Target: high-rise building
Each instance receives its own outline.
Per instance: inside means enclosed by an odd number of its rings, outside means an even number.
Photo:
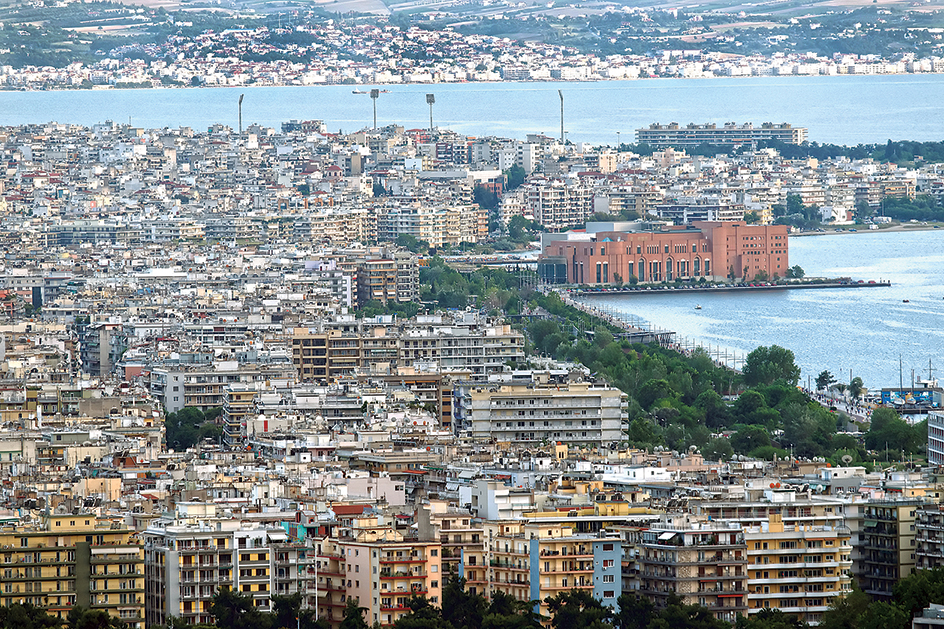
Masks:
[[[639,567],[640,593],[652,599],[658,607],[665,607],[670,595],[679,596],[684,603],[701,605],[718,619],[732,622],[740,615],[747,614],[748,574],[747,546],[740,525],[722,522],[691,522],[682,517],[652,524],[647,531],[643,531],[637,561]]]
[[[780,514],[771,514],[768,522],[756,527],[744,528],[744,536],[747,547],[748,564],[747,568],[750,588],[748,595],[749,614],[757,613],[764,609],[778,609],[808,624],[818,624],[833,601],[851,592],[851,532],[847,527],[817,526],[798,524],[784,526]]]
[[[133,537],[134,532],[118,521],[103,520],[90,513],[56,514],[47,516],[37,527],[21,524],[4,526],[0,531],[0,555],[3,566],[0,576],[0,605],[7,606],[16,603],[27,603],[44,608],[51,614],[64,619],[73,607],[104,611],[128,624],[133,629],[144,629],[144,558],[142,548]]]
[[[488,597],[495,592],[500,591],[520,601],[539,601],[541,615],[550,615],[544,599],[576,589],[588,591],[605,605],[615,608],[622,591],[622,550],[621,541],[618,535],[577,533],[575,527],[568,523],[527,523],[521,520],[485,521],[485,545],[481,550],[463,549],[460,573],[467,581],[468,591]]]

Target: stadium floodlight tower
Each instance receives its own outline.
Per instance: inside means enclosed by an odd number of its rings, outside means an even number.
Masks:
[[[564,119],[564,100],[563,95],[560,89],[558,91],[560,99],[561,111],[560,118],[561,116],[561,144],[565,145]]]
[[[371,89],[369,95],[373,102],[373,129],[377,129],[377,116],[376,103],[380,93],[379,89],[375,88]]]
[[[430,129],[431,133],[434,129],[433,120],[433,105],[435,102],[435,95],[431,93],[426,95],[426,101],[429,106],[430,114]]]

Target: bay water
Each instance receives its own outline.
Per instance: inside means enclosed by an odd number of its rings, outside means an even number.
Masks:
[[[742,355],[761,345],[779,345],[794,351],[804,384],[824,370],[830,370],[840,382],[849,382],[850,375],[862,377],[867,387],[875,389],[899,385],[900,375],[906,387],[911,385],[912,369],[915,379],[928,377],[929,361],[932,375],[944,378],[944,229],[908,232],[863,232],[790,238],[790,265],[800,265],[809,277],[849,277],[856,280],[891,280],[891,287],[780,290],[756,292],[708,292],[636,293],[626,296],[586,297],[583,301],[626,317],[633,316],[706,345],[719,346]]]
[[[560,89],[564,97],[564,128],[570,141],[603,144],[634,141],[634,130],[655,123],[785,122],[808,128],[810,141],[853,145],[907,139],[925,141],[944,141],[944,74],[915,75],[715,78],[711,79],[647,79],[634,81],[485,83],[387,85],[377,101],[377,125],[401,124],[408,128],[429,128],[429,109],[424,95],[434,93],[433,125],[473,136],[499,136],[523,139],[528,132],[560,136]],[[147,128],[188,126],[200,131],[218,122],[238,128],[238,97],[244,93],[243,115],[244,127],[254,123],[277,128],[289,119],[322,119],[330,132],[350,132],[372,126],[373,108],[369,95],[352,93],[366,90],[368,86],[328,85],[312,86],[69,91],[0,91],[0,125],[55,122],[89,125],[110,120]]]

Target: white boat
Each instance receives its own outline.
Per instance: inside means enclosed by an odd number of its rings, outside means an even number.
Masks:
[[[699,304],[696,304],[695,307],[696,310],[701,310],[702,308],[703,307]]]

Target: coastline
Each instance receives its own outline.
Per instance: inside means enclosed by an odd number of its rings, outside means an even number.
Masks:
[[[854,225],[844,226],[840,228],[824,228],[826,231],[813,231],[809,230],[798,232],[790,233],[788,237],[803,237],[833,235],[854,235],[904,232],[933,231],[937,229],[944,229],[944,224],[939,223],[935,224],[902,224],[892,225],[874,230],[870,229],[862,225]]]
[[[793,80],[824,78],[844,78],[934,76],[944,75],[944,71],[922,71],[918,72],[900,72],[876,74],[853,74],[845,73],[808,75],[792,74],[762,74],[746,76],[715,75],[711,76],[648,76],[607,78],[599,77],[585,79],[575,78],[509,79],[488,80],[466,79],[450,81],[437,80],[429,81],[407,81],[372,83],[364,82],[277,83],[258,83],[238,85],[183,85],[163,84],[144,86],[120,86],[113,84],[98,84],[88,87],[77,87],[73,85],[44,84],[40,86],[16,85],[0,87],[0,92],[92,92],[115,91],[180,90],[247,90],[255,88],[335,88],[339,87],[387,89],[400,86],[442,86],[467,84],[474,85],[487,85],[588,84],[631,83],[658,81],[679,82],[693,82],[717,80],[729,80],[734,81],[748,79],[771,80],[784,79],[788,81]],[[14,72],[28,71],[31,65],[19,68],[13,68]]]

